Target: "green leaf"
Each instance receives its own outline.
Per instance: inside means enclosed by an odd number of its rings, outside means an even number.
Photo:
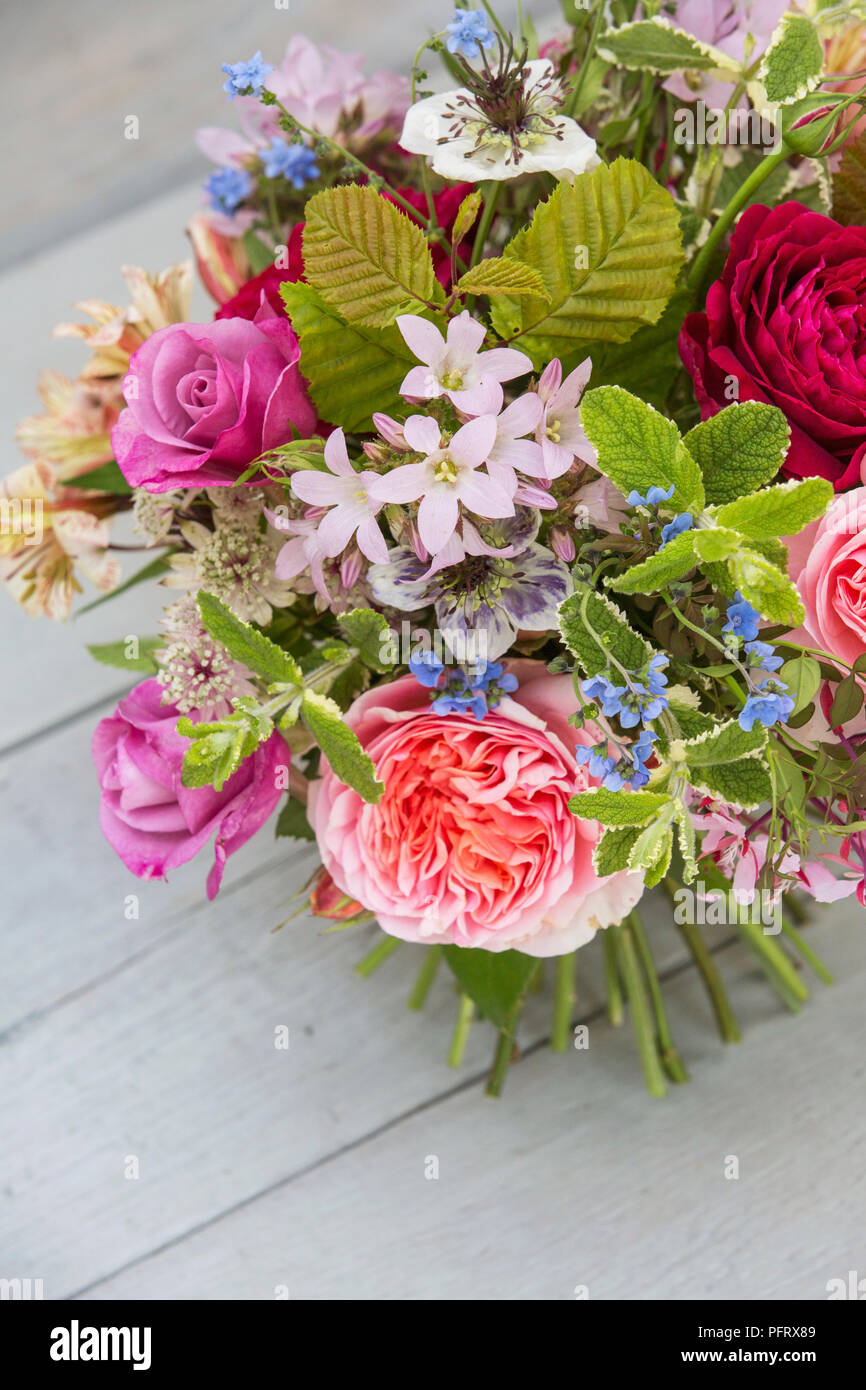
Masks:
[[[461,201],[453,226],[452,237],[453,245],[459,246],[471,230],[478,218],[483,202],[483,196],[480,190],[475,189]]]
[[[667,488],[673,483],[674,492],[668,506],[676,512],[700,510],[704,504],[704,490],[700,470],[679,435],[676,425],[642,400],[617,386],[602,386],[586,393],[581,402],[581,419],[584,430],[598,453],[598,468],[626,495],[633,489],[645,494],[648,488],[655,485]]]
[[[831,707],[829,721],[831,728],[835,729],[843,725],[858,714],[863,706],[864,698],[863,690],[853,673],[839,683]]]
[[[785,104],[804,97],[817,86],[821,79],[824,63],[824,48],[814,19],[788,13],[784,15],[765,52],[758,73],[759,80],[764,84],[768,101],[772,104]]]
[[[116,461],[112,461],[65,480],[65,485],[82,489],[96,490],[112,494],[127,496],[131,495],[133,490],[122,473]]]
[[[674,804],[673,820],[676,827],[680,853],[683,863],[684,877],[686,882],[692,881],[696,875],[697,871],[696,859],[697,855],[696,838],[694,824],[689,809],[681,799]]]
[[[631,594],[636,593],[651,594],[684,577],[695,565],[696,532],[687,531],[671,539],[658,552],[639,564],[632,566],[621,575],[607,582],[609,587],[618,593]]]
[[[840,165],[833,177],[833,217],[845,226],[866,224],[866,135],[861,134],[858,138],[847,143],[842,152]]]
[[[685,435],[684,443],[702,471],[708,503],[722,503],[732,501],[752,492],[775,476],[785,459],[790,437],[790,428],[782,411],[766,403],[750,401],[731,405],[696,426]]]
[[[736,587],[761,616],[771,622],[786,623],[791,627],[797,627],[803,622],[805,614],[802,603],[796,589],[789,579],[772,563],[751,549],[744,549],[727,563]]]
[[[588,677],[608,670],[611,656],[624,668],[631,671],[640,670],[656,653],[653,647],[631,628],[621,610],[607,597],[583,587],[563,601],[559,608],[560,633],[566,645],[579,662]]]
[[[823,516],[834,495],[833,485],[823,478],[813,477],[776,485],[729,503],[720,508],[715,519],[720,525],[730,527],[749,539],[778,538],[797,534],[811,522]]]
[[[376,328],[391,324],[401,312],[418,313],[432,300],[437,287],[431,255],[423,230],[398,207],[368,185],[344,184],[317,193],[306,203],[303,248],[306,281],[320,293],[320,297],[349,323]]]
[[[513,950],[499,952],[449,945],[444,948],[444,956],[462,991],[472,999],[481,1013],[500,1029],[507,1028],[514,1010],[525,992],[538,967],[538,960]]]
[[[582,818],[596,820],[602,825],[615,828],[641,826],[658,817],[662,809],[670,805],[670,799],[666,794],[646,791],[614,792],[599,788],[574,794],[568,802],[571,812]]]
[[[729,763],[763,750],[767,743],[767,729],[757,724],[750,733],[742,729],[735,719],[719,725],[711,732],[699,735],[683,744],[684,757],[690,770],[725,763]]]
[[[94,658],[102,664],[126,670],[154,674],[159,667],[153,654],[164,645],[164,639],[157,637],[145,637],[140,639],[132,638],[137,648],[137,654],[133,656],[126,655],[131,642],[129,638],[106,644],[88,644],[87,649]]]
[[[625,343],[644,324],[656,324],[672,295],[683,260],[678,212],[670,196],[637,161],[620,159],[577,177],[573,184],[560,182],[548,200],[539,204],[531,222],[504,249],[503,256],[538,271],[548,298],[496,296],[490,314],[497,333],[526,351],[538,368],[557,355],[567,370],[585,357],[590,347],[600,342]]]
[[[256,231],[251,228],[244,233],[242,240],[244,251],[247,257],[253,278],[275,262],[273,252],[262,240]]]
[[[177,730],[182,736],[194,740],[184,756],[182,768],[182,785],[188,788],[214,787],[219,790],[245,759],[254,753],[260,742],[269,736],[273,728],[272,721],[242,707],[223,720],[212,723],[195,723],[184,717],[178,720]]]
[[[788,693],[796,701],[792,715],[796,716],[812,702],[818,691],[822,678],[820,665],[814,658],[805,655],[785,662],[778,671],[778,679],[788,686]]]
[[[299,840],[314,841],[316,837],[307,817],[306,807],[294,797],[290,797],[283,806],[275,824],[275,836],[280,837],[287,837]]]
[[[358,649],[360,657],[364,664],[378,671],[384,671],[391,668],[396,662],[387,655],[391,630],[387,621],[382,614],[367,608],[359,608],[338,617],[338,625],[350,643]]]
[[[310,384],[312,399],[321,418],[352,433],[359,433],[372,428],[371,418],[373,411],[394,412],[403,404],[399,388],[409,368],[417,364],[396,327],[368,329],[356,323],[350,325],[307,284],[297,283],[281,285],[281,293],[294,330],[301,342],[301,371]]]
[[[694,543],[697,554],[702,566],[727,559],[734,555],[742,545],[742,539],[736,532],[728,528],[714,526],[697,529],[694,533]]]
[[[303,697],[301,714],[305,724],[326,757],[335,775],[354,790],[367,802],[378,803],[384,791],[384,784],[376,778],[373,762],[364,751],[355,733],[344,721],[339,706],[327,696],[313,690],[306,690]]]
[[[218,598],[202,590],[196,596],[203,624],[210,635],[225,648],[232,657],[246,666],[268,684],[301,685],[303,673],[290,655],[249,624],[242,621]]]
[[[745,757],[731,764],[722,764],[696,769],[692,778],[692,786],[740,810],[752,810],[759,805],[772,799],[772,786],[768,770],[762,759]]]
[[[627,869],[630,853],[641,832],[639,827],[626,827],[619,829],[605,829],[593,852],[593,865],[598,876],[604,877]]]
[[[701,42],[689,34],[676,28],[665,18],[657,17],[626,24],[603,35],[598,41],[598,49],[601,56],[621,67],[633,70],[667,76],[679,71],[710,72],[721,73],[730,78],[738,73],[740,67],[724,53]]]
[[[538,272],[527,265],[507,257],[496,257],[483,260],[462,275],[454,287],[465,293],[490,295],[507,294],[518,296],[531,296],[549,302],[549,295]]]
[[[628,860],[628,868],[632,870],[644,870],[651,871],[663,862],[666,870],[670,862],[672,843],[672,834],[671,825],[676,803],[668,799],[660,810],[639,833],[630,852]]]
[[[170,567],[167,557],[174,552],[170,550],[163,555],[157,557],[144,566],[132,576],[110,592],[102,595],[76,611],[74,617],[80,617],[143,582],[161,577]]]
[[[627,343],[592,348],[592,385],[616,384],[646,400],[658,408],[662,408],[682,365],[678,349],[678,339],[684,317],[691,307],[692,293],[689,289],[681,288],[676,291],[657,324],[641,327]]]

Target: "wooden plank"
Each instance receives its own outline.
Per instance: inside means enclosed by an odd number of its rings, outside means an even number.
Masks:
[[[723,1049],[707,1030],[691,970],[682,974],[669,991],[675,1030],[690,1058],[693,1080],[665,1101],[651,1101],[641,1090],[630,1038],[601,1021],[592,1023],[590,1050],[553,1058],[541,1048],[514,1069],[503,1101],[487,1102],[474,1087],[427,1106],[398,1124],[86,1291],[85,1298],[272,1298],[281,1287],[300,1299],[572,1299],[583,1286],[591,1299],[822,1299],[827,1280],[863,1266],[862,1232],[866,1190],[861,1154],[866,1135],[863,1099],[863,988],[866,971],[861,934],[849,912],[847,931],[828,921],[815,933],[843,982],[817,996],[798,1020],[781,1014],[738,945],[723,952],[726,969],[737,974],[735,996],[750,1027],[743,1046]],[[439,1160],[439,1180],[424,1179],[431,1155]],[[732,1155],[739,1161],[739,1179],[725,1178]]]

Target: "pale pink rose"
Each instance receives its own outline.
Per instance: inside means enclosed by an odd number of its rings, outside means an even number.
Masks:
[[[643,894],[643,874],[624,872],[600,879],[592,867],[592,852],[601,828],[570,813],[567,802],[572,793],[595,784],[575,761],[574,747],[598,741],[597,733],[573,728],[566,722],[577,706],[570,676],[551,676],[540,662],[519,661],[508,664],[520,687],[481,720],[457,714],[439,716],[430,712],[428,693],[411,675],[373,689],[357,699],[346,716],[387,787],[379,805],[368,804],[338,779],[323,760],[324,776],[311,787],[309,810],[323,862],[338,888],[373,913],[384,931],[405,940],[479,947],[496,952],[512,948],[539,958],[566,953],[589,941],[597,930],[619,922]]]
[[[799,591],[806,613],[803,631],[809,643],[851,663],[866,650],[866,485],[836,497],[825,516],[785,542],[789,551],[789,572]]]

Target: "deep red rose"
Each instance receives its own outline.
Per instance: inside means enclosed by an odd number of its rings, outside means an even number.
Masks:
[[[792,200],[772,210],[760,204],[750,208],[739,218],[721,279],[709,289],[706,312],[687,316],[679,337],[680,353],[692,380],[704,420],[735,399],[768,401],[783,410],[792,428],[791,445],[783,471],[791,476],[823,476],[840,492],[859,485],[866,451],[866,227],[847,227]],[[738,384],[736,397],[730,391],[732,378]]]
[[[216,319],[236,317],[252,320],[259,308],[262,290],[276,313],[284,314],[285,308],[278,286],[286,282],[295,283],[303,278],[302,236],[304,224],[299,222],[293,226],[287,242],[287,265],[281,268],[272,263],[256,276],[243,284],[235,296],[220,306],[214,315]]]

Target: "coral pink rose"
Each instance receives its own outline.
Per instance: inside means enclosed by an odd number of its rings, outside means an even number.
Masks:
[[[835,499],[825,516],[786,541],[789,551],[789,573],[796,584],[806,612],[804,631],[814,645],[851,663],[866,650],[866,487],[861,487]]]
[[[563,954],[589,941],[597,929],[620,921],[642,895],[643,874],[626,872],[599,879],[591,862],[600,827],[571,815],[567,802],[573,792],[593,784],[574,758],[574,746],[598,741],[588,732],[571,727],[566,719],[577,708],[569,676],[551,676],[540,662],[522,661],[508,666],[521,684],[480,722],[469,716],[432,714],[427,693],[411,675],[367,692],[354,703],[346,716],[387,787],[379,805],[366,804],[324,764],[324,776],[312,786],[309,813],[323,861],[338,888],[375,914],[382,929],[396,937],[423,943],[440,942],[497,951],[513,948],[537,957]]]
[[[114,715],[99,722],[93,737],[93,753],[102,793],[99,821],[105,837],[129,869],[140,878],[165,877],[167,871],[191,860],[215,833],[215,861],[207,880],[207,896],[212,899],[218,892],[226,859],[250,839],[276,807],[285,786],[290,751],[277,731],[248,758],[218,791],[210,787],[184,788],[181,781],[181,765],[190,741],[176,732],[177,710],[161,703],[163,687],[153,678],[137,685],[119,705]]]
[[[791,443],[783,471],[794,476],[823,476],[840,492],[859,484],[866,451],[866,227],[843,225],[796,202],[785,202],[772,210],[762,205],[751,206],[738,220],[721,278],[709,288],[705,312],[686,316],[679,338],[681,356],[694,381],[695,393],[704,419],[730,403],[730,383],[737,382],[738,399],[767,401],[782,409],[791,426]]]
[[[264,298],[252,319],[225,318],[209,324],[175,323],[151,335],[133,355],[123,389],[128,408],[123,411],[111,434],[116,460],[130,485],[161,493],[181,487],[231,484],[260,454],[290,440],[293,430],[305,437],[315,428],[316,414],[306,396],[299,368],[299,345],[287,319]]]

